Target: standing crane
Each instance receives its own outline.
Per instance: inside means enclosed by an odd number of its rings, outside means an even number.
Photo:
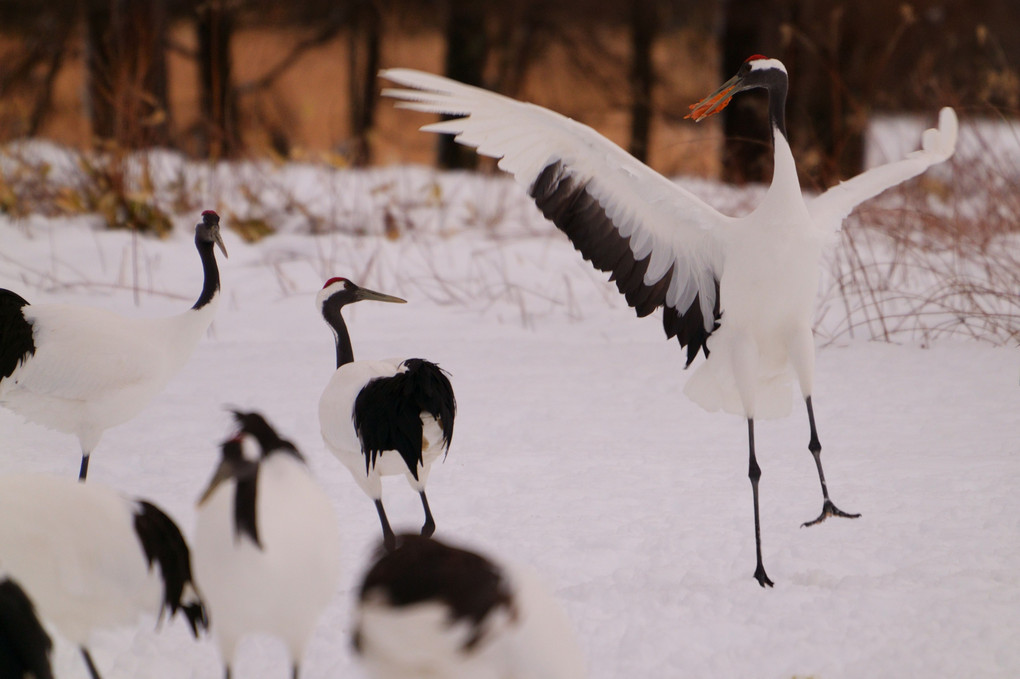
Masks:
[[[546,109],[438,76],[409,69],[388,69],[380,75],[404,88],[383,90],[403,108],[454,116],[422,127],[424,131],[454,135],[457,141],[493,158],[525,188],[545,216],[564,232],[582,256],[610,277],[640,317],[662,306],[664,332],[687,349],[687,367],[701,351],[707,357],[687,382],[684,392],[704,409],[729,411],[746,419],[754,513],[757,562],[754,577],[762,587],[773,585],[762,564],[758,494],[760,471],[754,448],[754,420],[786,416],[791,411],[791,384],[796,379],[806,406],[810,431],[809,448],[817,469],[823,497],[821,514],[804,525],[815,525],[830,516],[858,517],[838,509],[828,496],[812,402],[815,358],[812,325],[823,246],[855,206],[949,158],[955,150],[958,122],[952,108],[941,109],[938,128],[923,132],[921,149],[902,160],[869,170],[811,199],[803,196],[787,136],[784,113],[789,78],[782,62],[755,54],[720,88],[693,106],[689,117],[699,121],[723,109],[735,94],[748,89],[765,88],[774,154],[774,175],[767,194],[755,210],[743,217],[726,216],[640,162],[589,127]]]
[[[63,304],[31,304],[11,290],[0,289],[0,403],[30,421],[77,437],[81,446],[80,482],[86,479],[90,456],[105,430],[134,418],[186,363],[216,313],[220,296],[220,280],[213,245],[227,255],[220,233],[219,215],[207,209],[195,230],[195,244],[203,266],[204,280],[201,293],[191,309],[172,317],[150,318],[125,317],[103,309]]]
[[[419,494],[425,514],[421,535],[431,536],[436,528],[425,490],[431,465],[442,454],[447,452],[452,439],[456,406],[453,390],[445,372],[435,364],[421,358],[355,361],[349,333],[341,313],[344,305],[365,300],[405,304],[403,299],[365,289],[345,278],[336,277],[328,280],[316,298],[317,305],[334,334],[336,345],[336,369],[320,398],[319,417],[322,436],[326,445],[347,468],[361,488],[375,503],[386,546],[393,548],[394,536],[382,503],[382,475],[403,475]]]

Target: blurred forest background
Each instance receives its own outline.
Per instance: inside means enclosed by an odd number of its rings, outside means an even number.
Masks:
[[[717,121],[698,126],[683,120],[689,106],[733,74],[745,58],[757,52],[782,59],[791,73],[788,125],[805,186],[821,189],[860,170],[862,138],[869,117],[876,112],[917,112],[932,122],[939,106],[952,105],[964,116],[1015,116],[1020,108],[1020,4],[1013,0],[638,0],[627,2],[603,0],[289,0],[0,0],[0,143],[38,136],[78,149],[173,148],[196,158],[322,159],[349,166],[403,162],[436,163],[443,167],[471,167],[475,156],[415,129],[426,120],[379,101],[378,69],[405,65],[439,73],[547,106],[595,127],[665,174],[699,174],[735,182],[768,179],[770,156],[763,97],[740,96]]]

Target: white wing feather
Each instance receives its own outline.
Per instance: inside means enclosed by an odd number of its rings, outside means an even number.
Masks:
[[[591,128],[553,111],[436,75],[409,69],[382,70],[380,76],[411,89],[384,89],[383,95],[401,100],[398,106],[418,111],[463,116],[423,126],[424,131],[455,135],[457,142],[474,148],[481,154],[499,159],[498,165],[529,190],[544,167],[559,160],[577,179],[587,182],[587,191],[597,200],[622,236],[631,236],[630,245],[636,260],[652,255],[644,279],[646,286],[658,282],[675,263],[675,275],[665,302],[683,311],[697,292],[703,293],[701,300],[706,322],[710,324],[715,294],[713,280],[721,276],[723,261],[720,230],[734,221],[642,163]]]
[[[958,120],[953,108],[946,107],[940,110],[938,128],[927,129],[922,135],[922,148],[910,154],[904,159],[871,169],[828,190],[807,204],[808,210],[818,228],[833,232],[840,229],[843,221],[857,205],[888,189],[924,172],[927,168],[950,158],[954,154],[958,132]]]

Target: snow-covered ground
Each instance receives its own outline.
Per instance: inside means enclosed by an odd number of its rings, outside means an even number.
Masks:
[[[372,504],[325,449],[318,434],[317,400],[333,369],[332,336],[313,306],[315,291],[334,274],[410,300],[406,306],[359,304],[346,310],[357,357],[424,356],[450,371],[460,407],[449,459],[433,469],[428,491],[440,537],[533,566],[543,573],[574,622],[594,679],[645,677],[1020,677],[1020,350],[950,337],[933,342],[878,343],[841,334],[820,348],[815,403],[827,477],[834,502],[863,517],[800,528],[819,512],[821,500],[802,407],[792,417],[757,426],[765,565],[776,586],[766,592],[753,580],[754,550],[745,425],[738,417],[703,412],[684,397],[683,352],[663,337],[658,313],[641,320],[509,182],[409,168],[338,174],[295,165],[280,171],[254,166],[196,169],[192,180],[203,205],[176,218],[176,231],[166,242],[97,229],[93,218],[0,220],[0,284],[35,302],[60,301],[95,305],[134,315],[172,314],[192,304],[201,282],[191,229],[202,208],[244,213],[237,185],[262,181],[281,233],[250,246],[226,231],[229,259],[220,261],[226,297],[213,326],[182,373],[136,419],[107,432],[92,458],[89,478],[161,504],[190,534],[196,500],[211,474],[230,424],[225,405],[258,409],[299,446],[331,496],[341,521],[345,576],[305,658],[304,677],[362,677],[349,648],[352,592],[378,542],[379,526]],[[180,620],[156,632],[150,620],[133,629],[97,635],[92,654],[105,676],[161,679],[222,676],[213,642],[193,640]],[[76,475],[80,453],[73,437],[42,429],[0,409],[0,470]],[[241,646],[235,678],[287,677],[283,649],[259,637]],[[395,528],[416,529],[422,521],[417,496],[398,478],[386,484],[385,501]],[[751,206],[761,192],[690,181],[689,186],[730,211]],[[368,235],[307,234],[307,215],[281,209],[284,194],[327,222]],[[59,645],[58,676],[86,677],[75,649]],[[829,302],[819,333],[839,327],[838,306]],[[383,236],[387,219],[401,230],[398,238]]]

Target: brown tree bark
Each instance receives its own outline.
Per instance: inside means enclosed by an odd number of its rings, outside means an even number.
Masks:
[[[652,97],[655,78],[652,51],[659,19],[655,0],[633,0],[631,7],[631,65],[630,72],[631,104],[630,153],[643,162],[647,162],[649,148],[652,114]]]
[[[471,0],[446,0],[446,43],[445,74],[449,77],[464,83],[481,86],[488,49],[485,20],[487,4]],[[438,165],[447,169],[469,169],[477,166],[477,155],[471,150],[457,144],[450,135],[440,135],[438,142]]]
[[[238,121],[237,97],[232,74],[231,43],[234,27],[234,22],[231,9],[224,0],[206,0],[198,6],[195,25],[197,36],[201,115],[200,153],[207,158],[216,159],[236,157],[242,147]]]
[[[167,72],[165,54],[165,39],[167,19],[165,0],[138,2],[131,0],[90,0],[84,4],[86,43],[85,59],[87,74],[86,108],[94,135],[99,141],[110,140],[126,148],[136,148],[159,145],[169,145],[170,113],[167,96]]]
[[[732,183],[767,182],[771,179],[772,158],[767,109],[764,92],[747,92],[736,96],[723,113],[724,138],[723,159],[723,180]],[[756,53],[779,57],[779,9],[784,0],[728,0],[724,5],[724,24],[722,42],[723,59],[720,83],[734,74],[748,57]]]
[[[350,120],[352,141],[351,162],[358,167],[371,164],[372,156],[369,135],[373,127],[377,98],[377,84],[376,75],[379,69],[381,41],[382,18],[375,0],[361,0],[353,13],[349,35],[349,82]]]

